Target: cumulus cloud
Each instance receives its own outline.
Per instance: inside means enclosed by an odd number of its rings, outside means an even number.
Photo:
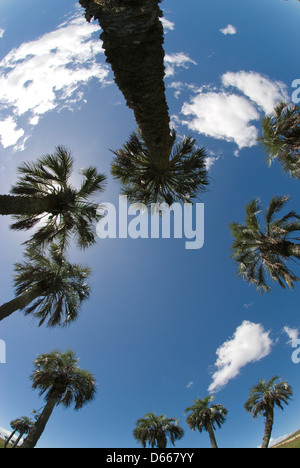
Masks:
[[[237,88],[240,91],[256,104],[263,109],[265,113],[271,113],[280,100],[288,100],[287,88],[285,84],[279,81],[272,82],[270,79],[255,72],[240,71],[236,73],[229,72],[223,75],[222,82],[226,88],[230,86]]]
[[[228,72],[221,77],[221,84],[218,88],[206,85],[195,91],[189,102],[184,103],[181,113],[189,119],[181,121],[192,130],[210,137],[236,143],[239,149],[256,145],[259,130],[254,121],[260,121],[263,112],[268,113],[272,111],[279,101],[287,98],[286,87],[282,82],[272,80],[255,72],[240,71],[236,73]],[[230,88],[236,88],[236,93]],[[240,153],[235,151],[236,156]]]
[[[255,107],[245,97],[232,94],[232,95],[225,92],[210,92],[206,93],[200,93],[193,97],[189,103],[185,103],[182,109],[182,114],[186,116],[193,116],[190,120],[183,121],[190,129],[204,135],[218,139],[222,139],[231,142],[235,142],[240,149],[244,147],[250,147],[256,144],[256,139],[258,135],[258,131],[255,126],[248,124],[253,120],[259,120],[259,114]]]
[[[210,393],[217,392],[231,380],[239,374],[242,368],[251,363],[257,362],[270,354],[272,348],[273,342],[270,337],[270,332],[266,332],[264,328],[261,324],[256,324],[245,320],[237,329],[233,337],[224,343],[216,352],[218,358],[215,364],[216,370],[212,377],[213,380],[208,390]]]
[[[237,32],[237,28],[230,24],[228,26],[222,29],[220,29],[220,32],[225,35],[235,35]]]
[[[178,53],[170,54],[165,54],[165,65],[166,69],[165,74],[167,78],[175,75],[176,71],[183,68],[188,69],[191,64],[196,65],[198,64],[193,60],[186,54],[182,52]]]
[[[292,344],[295,341],[299,339],[299,330],[296,328],[291,328],[287,326],[285,326],[283,330],[284,333],[286,333],[289,339],[290,340],[286,343],[288,344]]]
[[[6,148],[17,144],[21,147],[20,139],[28,136],[28,126],[35,126],[44,114],[54,109],[59,110],[65,107],[72,108],[76,103],[83,101],[84,95],[81,88],[94,77],[103,85],[108,83],[109,68],[104,62],[99,64],[99,54],[103,54],[101,42],[95,32],[99,32],[99,26],[88,24],[78,11],[68,20],[54,30],[33,41],[21,44],[18,48],[12,49],[0,63],[0,135],[2,146]],[[19,128],[24,125],[24,121],[27,128]]]

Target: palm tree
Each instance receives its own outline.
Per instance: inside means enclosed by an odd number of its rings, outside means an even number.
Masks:
[[[26,417],[22,417],[20,421],[20,424],[18,428],[19,436],[14,443],[12,447],[13,448],[17,448],[20,441],[24,435],[29,433],[34,424],[32,420],[30,418]]]
[[[58,146],[54,154],[44,156],[33,163],[25,163],[18,169],[20,177],[16,185],[11,188],[12,195],[0,195],[0,215],[12,215],[17,222],[10,227],[15,230],[28,230],[42,222],[37,231],[31,238],[31,242],[40,245],[51,242],[55,239],[62,247],[66,246],[70,238],[74,238],[81,248],[88,247],[96,242],[93,223],[100,220],[101,216],[97,211],[98,204],[92,203],[92,197],[104,190],[105,175],[98,173],[97,168],[91,167],[81,171],[84,180],[78,190],[73,187],[70,182],[74,161],[69,151],[65,148]]]
[[[287,405],[293,394],[292,388],[288,384],[286,381],[282,381],[277,375],[276,377],[271,378],[269,382],[261,379],[259,383],[251,388],[249,398],[244,406],[247,412],[252,413],[255,419],[258,416],[262,415],[266,418],[264,439],[263,440],[262,448],[268,448],[272,432],[274,421],[274,408],[278,407],[283,411],[283,403]]]
[[[163,415],[158,416],[152,412],[147,414],[136,422],[136,427],[133,432],[133,435],[137,442],[141,444],[144,449],[148,443],[151,448],[167,448],[168,438],[174,447],[176,440],[179,440],[183,437],[184,433],[183,429],[179,425],[179,421],[175,418],[169,418]]]
[[[149,206],[153,203],[166,203],[171,206],[174,202],[189,203],[196,198],[199,192],[204,192],[209,183],[207,174],[205,150],[196,148],[194,139],[190,137],[185,138],[177,144],[176,140],[177,136],[175,131],[172,131],[172,151],[171,156],[163,168],[158,171],[152,159],[151,153],[146,145],[140,132],[132,134],[129,140],[122,148],[114,153],[116,156],[112,165],[112,173],[115,178],[120,180],[123,186],[123,195],[126,195],[131,203],[142,203]]]
[[[262,137],[258,138],[264,149],[269,155],[268,161],[270,166],[273,161],[277,156],[285,171],[295,178],[300,178],[300,107],[296,105],[290,105],[282,101],[274,110],[272,114],[268,115],[262,119]]]
[[[11,421],[10,425],[12,429],[13,430],[8,438],[7,437],[4,444],[4,448],[8,448],[7,447],[9,443],[17,432],[19,432],[22,426],[23,422],[23,418],[19,418],[12,421]]]
[[[116,158],[112,165],[112,174],[123,184],[123,191],[133,203],[164,202],[171,204],[173,200],[189,202],[208,185],[204,150],[196,150],[193,138],[184,138],[182,143],[174,147],[176,135],[170,128],[169,110],[166,99],[164,78],[165,74],[164,58],[165,54],[163,46],[164,40],[163,26],[160,20],[163,14],[159,6],[160,0],[80,0],[81,5],[85,8],[88,22],[93,18],[98,20],[103,30],[101,37],[107,60],[111,64],[116,83],[125,97],[128,107],[134,111],[138,132],[131,135],[129,140],[121,150],[115,152]]]
[[[46,404],[39,418],[20,448],[34,448],[40,438],[53,411],[57,406],[62,405],[67,409],[74,403],[76,411],[80,409],[95,398],[96,390],[96,385],[94,377],[90,372],[82,369],[78,366],[79,361],[73,351],[70,350],[64,353],[57,351],[53,351],[48,354],[42,354],[38,356],[34,362],[35,369],[30,378],[33,383],[32,388],[40,390],[40,396],[45,395]]]
[[[86,282],[88,277],[91,272],[90,268],[75,264],[69,263],[61,251],[56,245],[52,244],[49,250],[49,256],[45,255],[42,251],[30,246],[25,252],[25,257],[26,261],[23,263],[16,263],[14,281],[17,297],[11,301],[5,304],[0,307],[0,321],[8,317],[14,312],[18,310],[24,310],[26,315],[30,315],[39,320],[39,327],[48,319],[47,327],[52,327],[69,325],[77,319],[81,304],[90,297],[90,288]]]
[[[186,421],[190,428],[194,431],[198,429],[201,434],[203,430],[208,432],[210,438],[211,444],[213,449],[218,448],[214,432],[216,429],[216,425],[220,428],[225,423],[228,410],[224,406],[217,404],[211,404],[214,400],[214,396],[207,396],[206,398],[202,399],[197,398],[193,403],[193,405],[185,409],[185,413],[192,412],[187,417]]]
[[[286,266],[287,260],[300,259],[300,252],[299,237],[290,237],[300,230],[299,216],[292,210],[279,219],[275,217],[286,205],[289,200],[289,196],[276,197],[275,195],[272,199],[268,208],[264,214],[264,226],[260,226],[258,216],[262,211],[259,200],[253,200],[246,207],[246,224],[231,223],[230,227],[234,241],[232,246],[233,254],[232,256],[238,265],[238,274],[244,279],[251,283],[256,285],[257,289],[263,292],[269,292],[271,288],[267,283],[266,274],[270,276],[273,281],[277,281],[281,287],[285,288],[285,282],[290,288],[294,288],[294,283],[300,279]]]

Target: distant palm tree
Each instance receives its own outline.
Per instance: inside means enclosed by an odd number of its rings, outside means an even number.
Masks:
[[[220,428],[225,423],[228,410],[224,406],[217,404],[211,404],[215,398],[212,396],[207,396],[206,398],[202,399],[197,398],[192,406],[188,407],[185,411],[186,413],[191,412],[191,414],[187,417],[186,421],[190,428],[194,431],[198,429],[201,434],[203,430],[208,432],[210,439],[213,450],[214,449],[218,448],[214,432],[216,428],[216,424]]]
[[[10,227],[15,230],[28,230],[42,222],[31,239],[36,245],[43,245],[54,240],[65,248],[70,238],[74,238],[77,243],[81,248],[86,248],[95,243],[95,233],[93,227],[93,223],[101,218],[97,210],[99,204],[93,203],[92,197],[104,190],[105,175],[99,173],[93,166],[81,171],[84,181],[79,189],[75,189],[70,182],[74,162],[70,152],[65,147],[57,147],[54,154],[45,156],[32,163],[24,163],[18,170],[21,175],[18,182],[11,189],[12,195],[0,195],[0,215],[12,215],[18,221]]]
[[[167,448],[168,438],[174,447],[176,440],[179,440],[183,437],[184,433],[183,429],[179,425],[179,421],[175,418],[169,418],[163,415],[158,416],[152,412],[147,414],[136,422],[136,427],[133,432],[133,435],[137,442],[141,444],[143,448],[146,448],[147,444],[152,448]]]
[[[17,296],[16,298],[0,307],[0,321],[8,317],[14,312],[18,310],[24,310],[26,315],[30,315],[39,320],[39,327],[48,319],[47,327],[51,327],[68,325],[75,321],[78,317],[79,310],[82,303],[89,298],[90,292],[90,288],[86,281],[91,272],[90,268],[75,264],[69,263],[61,251],[56,245],[52,244],[49,250],[49,256],[44,254],[42,251],[31,246],[26,250],[25,255],[26,261],[23,263],[16,263],[15,268],[16,273],[14,279]]]
[[[11,421],[10,425],[13,430],[8,438],[7,437],[4,444],[4,448],[8,448],[7,447],[9,443],[17,432],[19,432],[22,426],[23,422],[23,418],[19,418],[12,421]]]
[[[234,241],[232,246],[233,254],[232,256],[238,265],[238,274],[250,283],[255,284],[258,289],[264,292],[269,292],[271,288],[267,283],[266,274],[268,274],[273,281],[277,281],[285,289],[284,281],[291,289],[294,285],[294,283],[300,279],[287,268],[286,263],[289,259],[300,259],[300,250],[299,237],[291,237],[300,231],[299,215],[292,211],[280,218],[275,217],[286,205],[289,200],[288,196],[281,197],[273,197],[268,208],[264,214],[264,225],[260,227],[258,216],[262,210],[258,200],[251,201],[246,207],[246,224],[231,223],[230,227]]]
[[[18,430],[19,434],[20,432],[19,436],[14,443],[12,447],[13,448],[17,448],[20,441],[24,435],[29,433],[34,424],[33,422],[30,418],[26,417],[22,417],[20,423]]]
[[[176,143],[176,132],[172,131],[172,144],[173,150],[170,159],[168,159],[158,168],[154,162],[151,154],[146,145],[140,132],[132,134],[128,142],[120,150],[113,152],[116,156],[112,165],[112,173],[115,178],[120,180],[123,186],[123,195],[126,195],[131,203],[142,203],[149,206],[153,203],[166,203],[170,206],[175,202],[191,203],[197,196],[200,192],[204,192],[209,183],[206,165],[206,157],[204,149],[196,149],[196,141],[190,137],[185,138],[181,141]]]
[[[57,406],[62,405],[67,409],[74,403],[76,411],[80,409],[95,398],[96,388],[95,380],[93,375],[87,371],[82,369],[78,365],[79,361],[74,352],[70,350],[64,353],[57,351],[53,351],[48,354],[42,354],[38,356],[34,362],[36,368],[30,378],[33,383],[32,388],[40,390],[40,396],[45,395],[46,404],[39,418],[20,448],[34,448],[40,438],[53,411]]]
[[[265,433],[263,441],[262,448],[268,448],[269,446],[271,436],[274,422],[274,408],[278,407],[283,410],[283,404],[287,404],[293,394],[292,388],[288,384],[286,381],[282,381],[277,375],[268,382],[261,379],[259,383],[251,388],[249,398],[244,406],[247,411],[253,414],[254,418],[258,416],[262,415],[266,418],[265,429]]]
[[[262,119],[262,137],[258,138],[259,141],[269,156],[268,160],[270,165],[277,156],[282,165],[284,170],[289,173],[292,177],[300,179],[300,107],[296,105],[290,105],[285,102],[281,102],[275,109],[273,113],[267,116]]]
[[[107,60],[113,70],[116,83],[123,94],[129,108],[133,109],[139,133],[133,133],[123,149],[114,152],[116,157],[112,165],[112,175],[122,183],[123,191],[131,202],[147,204],[165,202],[170,205],[173,201],[190,202],[208,185],[204,150],[195,149],[195,141],[191,137],[186,138],[173,149],[177,134],[171,131],[169,110],[166,98],[164,56],[164,32],[160,18],[164,15],[159,7],[160,0],[80,0],[81,5],[85,8],[87,20],[97,19],[103,30],[101,37]]]

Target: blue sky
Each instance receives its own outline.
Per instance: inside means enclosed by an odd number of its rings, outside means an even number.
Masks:
[[[256,144],[261,118],[283,98],[292,99],[292,81],[300,78],[298,56],[300,7],[298,1],[266,0],[191,1],[165,0],[162,5],[165,14],[166,92],[173,124],[180,135],[192,134],[207,151],[211,182],[209,190],[201,199],[205,206],[205,245],[201,250],[187,251],[182,239],[99,239],[97,245],[83,253],[72,247],[69,257],[93,267],[92,298],[84,306],[79,320],[68,329],[50,331],[18,313],[0,324],[0,339],[6,342],[6,364],[0,364],[1,396],[0,429],[8,431],[10,421],[44,405],[28,381],[35,355],[55,349],[73,349],[81,359],[81,365],[95,374],[98,385],[97,400],[77,413],[56,408],[38,447],[137,447],[131,434],[136,420],[151,411],[179,418],[186,435],[176,447],[210,447],[208,435],[191,432],[185,424],[184,409],[213,390],[217,402],[229,408],[228,422],[216,434],[220,447],[258,447],[262,440],[264,420],[255,421],[243,409],[250,387],[261,379],[279,375],[293,385],[294,398],[285,412],[276,412],[274,439],[299,429],[300,367],[292,362],[292,349],[286,327],[298,336],[299,285],[292,292],[274,285],[271,294],[262,296],[236,277],[234,265],[229,257],[231,241],[228,225],[231,221],[243,221],[245,204],[258,196],[265,206],[273,195],[291,194],[290,208],[296,210],[300,183],[287,177],[276,163],[270,170],[264,162],[265,156]],[[68,145],[76,160],[76,171],[93,164],[108,175],[108,186],[98,203],[117,203],[121,186],[110,177],[111,149],[119,149],[136,126],[133,115],[113,81],[111,70],[105,62],[97,24],[84,22],[83,12],[73,0],[42,2],[35,0],[3,0],[0,5],[0,175],[1,193],[6,194],[16,179],[16,168],[23,162],[53,151],[56,145]],[[13,264],[22,258],[22,244],[29,235],[9,231],[10,219],[1,220],[1,303],[10,300],[14,294],[12,284]]]

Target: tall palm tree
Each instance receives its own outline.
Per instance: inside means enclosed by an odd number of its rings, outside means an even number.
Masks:
[[[164,58],[165,54],[163,46],[164,40],[163,26],[160,20],[163,14],[159,6],[160,0],[80,0],[81,5],[85,8],[88,22],[93,18],[98,20],[103,30],[101,37],[107,60],[111,64],[116,83],[125,97],[128,107],[134,111],[138,132],[131,135],[129,140],[121,150],[114,152],[116,157],[112,165],[112,174],[123,184],[123,192],[131,201],[144,204],[162,202],[171,204],[173,200],[189,202],[208,185],[204,150],[197,150],[193,138],[184,138],[181,144],[175,146],[176,134],[170,127],[169,109],[167,104],[164,79],[165,73]]]
[[[90,297],[90,288],[86,281],[91,271],[90,268],[75,264],[69,263],[61,251],[56,245],[51,244],[48,256],[41,251],[31,246],[25,251],[25,257],[26,261],[23,263],[16,263],[14,281],[17,297],[11,301],[5,304],[0,307],[0,321],[8,317],[14,312],[18,310],[24,310],[26,315],[30,315],[39,320],[39,327],[47,320],[47,327],[64,326],[72,323],[77,319],[81,304]]]
[[[13,430],[8,438],[7,437],[4,444],[4,448],[7,448],[8,444],[18,431],[19,433],[23,423],[23,418],[19,418],[10,422],[10,425],[12,429]]]
[[[166,203],[170,205],[175,202],[189,203],[196,198],[199,192],[204,192],[209,184],[206,165],[206,157],[204,149],[197,149],[193,138],[189,137],[185,138],[180,142],[176,142],[176,131],[172,132],[172,149],[170,160],[168,160],[163,169],[158,171],[153,163],[151,155],[146,145],[140,132],[132,134],[128,142],[119,150],[114,152],[115,158],[112,167],[112,173],[115,178],[120,180],[123,186],[123,195],[126,195],[131,203],[142,203],[149,206],[153,203]]]
[[[152,412],[147,414],[136,422],[136,427],[133,432],[133,435],[137,442],[141,444],[143,448],[146,448],[147,444],[152,448],[167,448],[168,438],[174,447],[176,440],[179,440],[183,437],[184,433],[183,429],[179,425],[179,421],[175,418],[169,418],[163,415],[157,415]]]
[[[18,170],[20,174],[19,180],[11,189],[12,195],[0,195],[0,215],[12,215],[17,222],[10,227],[15,230],[28,230],[42,222],[31,239],[36,245],[43,245],[54,240],[63,247],[67,245],[70,238],[74,238],[78,245],[82,248],[88,247],[96,242],[95,229],[93,229],[93,223],[101,218],[97,210],[99,204],[93,203],[93,197],[104,190],[105,175],[98,173],[97,168],[91,167],[81,171],[84,179],[79,189],[74,188],[70,182],[74,163],[71,153],[64,147],[58,146],[54,154],[47,155],[32,163],[24,163]]]
[[[38,356],[34,362],[35,368],[30,378],[33,383],[32,388],[40,390],[40,396],[45,395],[46,404],[39,418],[20,448],[34,448],[40,438],[53,411],[57,406],[62,405],[67,409],[74,403],[76,411],[80,409],[95,398],[96,390],[96,383],[93,375],[89,372],[80,368],[78,365],[79,361],[73,351],[70,350],[64,353],[57,351],[53,351],[48,354],[42,354]]]
[[[19,436],[14,443],[12,447],[13,448],[17,448],[20,441],[24,435],[29,433],[34,424],[32,420],[30,418],[26,417],[22,417],[20,423],[18,430],[19,434]]]
[[[282,381],[277,375],[268,382],[262,379],[261,379],[259,383],[251,388],[249,398],[244,406],[247,412],[252,413],[255,419],[258,416],[262,415],[266,418],[265,427],[265,431],[262,448],[268,448],[272,432],[274,421],[274,408],[278,407],[283,411],[283,404],[289,405],[287,404],[293,394],[292,389],[286,381]]]
[[[270,166],[277,156],[285,171],[295,178],[300,179],[300,107],[296,105],[290,105],[285,102],[281,102],[274,110],[272,114],[268,115],[262,119],[262,136],[258,139],[269,156],[268,160]]]
[[[224,406],[217,404],[211,404],[214,400],[214,396],[207,396],[206,398],[202,399],[197,398],[193,403],[193,405],[185,409],[185,413],[192,412],[187,417],[186,421],[190,428],[194,431],[198,429],[201,434],[203,430],[208,432],[210,439],[213,450],[214,449],[218,448],[214,432],[216,429],[216,425],[220,428],[225,423],[228,410]]]
[[[281,287],[285,288],[285,282],[291,289],[299,278],[286,266],[287,260],[300,259],[300,250],[299,237],[294,237],[300,230],[299,216],[293,210],[280,218],[276,216],[286,205],[289,200],[289,196],[276,197],[275,195],[272,199],[268,208],[264,214],[264,225],[260,225],[258,217],[262,210],[259,200],[253,200],[246,207],[246,224],[231,223],[230,227],[234,241],[232,246],[233,254],[232,256],[238,265],[238,273],[242,278],[255,285],[257,289],[263,292],[269,292],[271,288],[267,283],[266,274],[274,281],[277,281]]]

